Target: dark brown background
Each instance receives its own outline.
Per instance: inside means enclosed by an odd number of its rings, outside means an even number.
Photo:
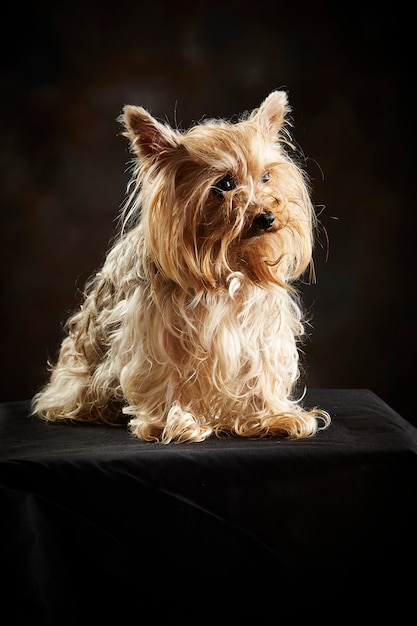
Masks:
[[[415,179],[414,110],[411,90],[414,79],[412,19],[398,2],[392,7],[331,3],[261,3],[241,1],[205,2],[182,0],[167,3],[155,2],[81,3],[36,3],[37,7],[8,9],[2,18],[1,127],[2,302],[1,401],[28,399],[45,380],[45,361],[54,356],[62,336],[62,324],[78,302],[77,290],[101,263],[112,234],[129,177],[125,167],[130,156],[115,120],[125,103],[140,104],[184,127],[205,115],[227,117],[257,106],[270,91],[283,86],[289,91],[295,125],[295,138],[306,153],[316,204],[325,206],[320,218],[331,244],[316,247],[317,285],[303,288],[307,305],[314,312],[311,340],[306,349],[309,386],[372,389],[407,419],[414,423],[415,357],[414,301],[415,271]]]

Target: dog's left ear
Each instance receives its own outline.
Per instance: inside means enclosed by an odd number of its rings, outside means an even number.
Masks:
[[[286,92],[282,91],[274,91],[264,100],[258,109],[257,109],[251,114],[250,119],[256,121],[261,127],[265,134],[270,135],[272,139],[275,139],[277,134],[287,122],[286,118],[291,109],[288,103],[288,98]]]
[[[149,113],[144,108],[127,104],[123,109],[123,113],[117,120],[124,126],[125,130],[122,134],[130,140],[132,150],[140,157],[157,157],[163,153],[178,147],[177,133],[167,125],[160,123]]]

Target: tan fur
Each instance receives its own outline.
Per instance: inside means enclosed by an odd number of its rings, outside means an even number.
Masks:
[[[327,413],[319,409],[306,410],[294,395],[299,376],[298,343],[304,332],[301,306],[293,284],[311,264],[315,219],[305,175],[297,163],[289,157],[288,104],[285,92],[272,92],[258,109],[233,124],[222,120],[206,120],[183,133],[157,121],[142,107],[126,106],[120,119],[136,158],[128,201],[122,215],[120,232],[103,265],[87,286],[84,304],[68,321],[68,334],[62,344],[57,363],[51,367],[51,380],[33,400],[33,411],[50,421],[125,423],[138,438],[154,441],[201,441],[211,435],[228,432],[247,437],[278,435],[296,438],[309,436],[331,422]],[[265,225],[265,214],[273,223]]]

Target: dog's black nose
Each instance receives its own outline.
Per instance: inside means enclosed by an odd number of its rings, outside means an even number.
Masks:
[[[261,230],[268,230],[273,224],[275,220],[275,218],[274,214],[270,212],[266,212],[256,218],[255,223]]]

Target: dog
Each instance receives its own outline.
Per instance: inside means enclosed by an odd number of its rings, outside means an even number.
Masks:
[[[115,239],[100,270],[87,282],[82,306],[68,319],[57,362],[49,365],[50,381],[32,400],[33,413],[53,422],[88,422],[125,425],[141,440],[160,442],[200,442],[211,436],[305,438],[330,425],[330,415],[319,407],[305,408],[300,383],[300,348],[306,324],[296,283],[312,265],[313,242],[317,226],[309,182],[290,133],[291,121],[287,93],[279,89],[270,93],[257,109],[241,114],[236,121],[204,118],[186,130],[174,129],[140,106],[126,105],[119,119],[133,155],[132,174]]]

